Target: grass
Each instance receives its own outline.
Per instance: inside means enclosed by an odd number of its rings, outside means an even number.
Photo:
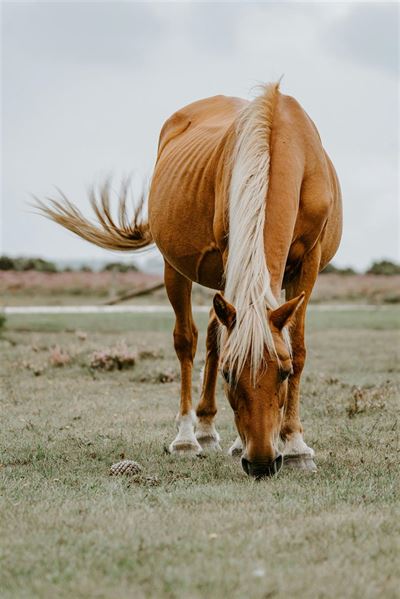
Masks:
[[[7,321],[10,330],[24,332],[51,332],[74,331],[82,328],[88,331],[116,334],[126,333],[127,331],[138,332],[154,331],[171,333],[174,325],[174,314],[156,313],[143,315],[134,313],[111,313],[102,315],[90,314],[60,314],[56,315],[36,314],[29,314],[7,315]],[[312,331],[317,330],[338,329],[342,330],[366,328],[370,330],[393,330],[399,326],[399,309],[395,306],[376,306],[371,310],[359,310],[351,309],[338,311],[334,313],[309,306],[308,329]],[[199,313],[195,318],[200,331],[207,326],[208,318],[207,314]]]
[[[285,470],[274,479],[254,483],[244,475],[238,462],[221,453],[201,459],[175,459],[163,451],[175,434],[173,419],[178,407],[179,388],[178,369],[171,342],[172,319],[167,315],[9,316],[1,344],[1,411],[2,415],[1,464],[1,552],[0,585],[2,597],[85,598],[165,597],[170,598],[235,597],[365,598],[398,596],[399,506],[399,310],[392,307],[371,312],[310,312],[308,341],[309,353],[302,391],[302,416],[308,442],[316,451],[319,471],[314,475]],[[121,339],[141,356],[132,370],[93,373],[88,366],[93,351],[116,345]],[[122,454],[143,464],[143,474],[133,479],[109,478],[108,469]],[[226,450],[235,437],[231,411],[219,387],[218,427]],[[54,368],[48,361],[55,343],[73,358],[65,367]],[[197,374],[204,361],[204,334],[200,335],[194,397],[198,395]],[[170,373],[169,383],[161,384],[159,374]],[[199,327],[204,332],[206,316],[197,316]],[[86,341],[75,329],[88,332]]]

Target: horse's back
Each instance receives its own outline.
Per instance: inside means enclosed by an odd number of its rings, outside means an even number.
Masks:
[[[224,137],[240,111],[247,104],[245,100],[220,95],[198,101],[188,105],[175,113],[165,122],[160,135],[157,160],[150,191],[149,204],[150,225],[153,237],[164,256],[176,269],[189,278],[211,287],[218,287],[222,276],[222,263],[220,253],[216,247],[213,229],[215,194],[215,173],[219,155],[222,150]]]

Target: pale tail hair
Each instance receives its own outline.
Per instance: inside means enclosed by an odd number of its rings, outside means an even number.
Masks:
[[[274,108],[279,88],[279,83],[264,85],[261,94],[245,107],[236,121],[236,137],[228,203],[229,219],[229,229],[228,256],[225,271],[225,298],[236,307],[236,323],[228,337],[226,330],[221,340],[222,348],[222,367],[226,367],[238,377],[249,357],[253,383],[264,365],[264,353],[266,347],[270,355],[276,355],[274,342],[267,315],[267,307],[274,309],[279,305],[271,290],[270,277],[265,258],[264,227],[270,168],[270,142]]]
[[[134,209],[133,213],[129,218],[127,206],[129,198],[130,185],[129,178],[122,182],[119,193],[118,214],[118,220],[113,217],[110,206],[111,184],[108,180],[101,186],[98,195],[93,188],[89,196],[91,205],[97,220],[97,223],[86,218],[74,204],[60,191],[60,199],[49,198],[44,202],[36,198],[35,207],[44,215],[82,238],[103,248],[122,251],[133,251],[142,249],[152,244],[153,242],[149,224],[143,215],[146,196],[143,192]]]

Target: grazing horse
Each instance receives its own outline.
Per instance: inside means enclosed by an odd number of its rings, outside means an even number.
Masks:
[[[127,186],[121,189],[118,222],[113,218],[110,209],[108,184],[101,191],[100,202],[93,193],[90,199],[99,223],[87,220],[65,197],[40,206],[47,216],[82,237],[104,248],[132,251],[155,243],[164,257],[166,290],[175,313],[174,343],[181,369],[181,393],[177,435],[169,447],[172,454],[198,453],[207,448],[220,449],[220,438],[214,423],[217,410],[215,395],[218,368],[224,377],[226,394],[233,409],[238,436],[230,450],[231,455],[240,453],[242,466],[246,473],[256,478],[277,473],[284,461],[294,467],[315,470],[313,450],[305,443],[299,413],[299,386],[306,355],[304,336],[306,308],[318,273],[333,257],[340,243],[342,224],[341,194],[336,172],[322,145],[315,125],[296,100],[280,93],[278,83],[262,86],[260,94],[251,102],[231,97],[217,96],[195,102],[173,114],[165,123],[160,134],[157,159],[148,198],[148,220],[144,220],[139,209],[129,221],[126,210]],[[200,401],[195,413],[192,408],[192,371],[198,334],[191,311],[192,281],[216,290],[207,331],[205,367]],[[278,451],[278,440],[283,441],[283,454]],[[280,302],[283,289],[286,295],[284,304]]]

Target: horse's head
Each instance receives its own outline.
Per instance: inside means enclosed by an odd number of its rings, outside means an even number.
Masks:
[[[265,347],[264,366],[258,373],[255,382],[251,369],[250,358],[246,360],[238,376],[229,368],[229,364],[223,367],[222,373],[225,381],[225,390],[235,416],[235,423],[243,444],[242,466],[246,473],[257,478],[273,475],[281,469],[283,459],[277,448],[278,441],[288,388],[288,379],[292,372],[292,363],[290,351],[284,338],[284,328],[290,325],[296,311],[303,301],[304,293],[274,310],[268,310],[267,315],[276,351],[273,356]],[[218,319],[226,329],[228,337],[236,325],[236,310],[220,293],[214,297],[214,309]],[[223,364],[223,345],[220,349]]]

